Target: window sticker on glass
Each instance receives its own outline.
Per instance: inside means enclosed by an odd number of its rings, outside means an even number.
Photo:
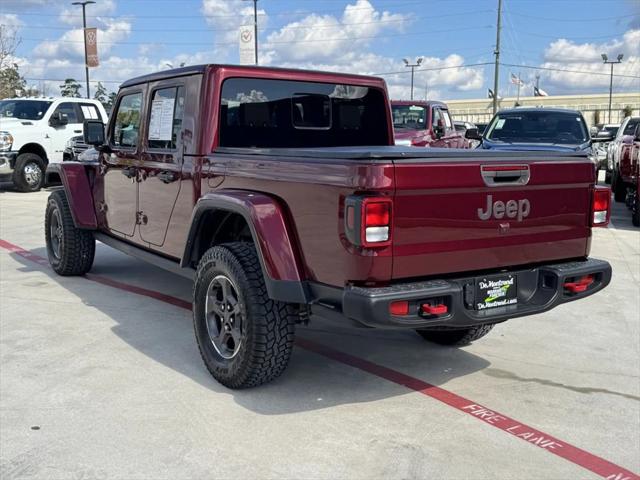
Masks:
[[[506,119],[499,119],[496,123],[495,129],[498,130],[502,129],[505,123]]]
[[[94,106],[82,105],[81,108],[83,115],[85,119],[98,119],[98,114],[96,109]]]
[[[153,100],[149,125],[149,140],[171,140],[172,136],[173,117],[175,98],[160,98],[162,99]]]
[[[424,109],[424,107],[412,105],[409,108],[410,111],[423,111]]]

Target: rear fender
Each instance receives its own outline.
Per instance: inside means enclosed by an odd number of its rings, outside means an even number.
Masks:
[[[46,180],[46,184],[53,184],[61,182],[65,191],[72,215],[74,224],[76,228],[85,229],[96,229],[97,225],[91,185],[89,180],[88,171],[89,167],[84,164],[76,162],[65,162],[63,163],[50,163],[47,167],[45,176]]]
[[[204,195],[197,203],[192,214],[191,225],[181,264],[182,267],[188,267],[197,259],[193,257],[196,252],[197,236],[205,213],[220,212],[228,212],[240,214],[249,226],[261,265],[268,293],[271,299],[293,303],[308,303],[309,296],[294,239],[288,227],[284,211],[275,199],[265,194],[239,190],[225,190],[220,192]]]

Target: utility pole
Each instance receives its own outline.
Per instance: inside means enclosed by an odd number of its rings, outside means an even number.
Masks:
[[[85,63],[86,85],[86,92],[87,98],[90,98],[89,75],[89,68],[87,64],[87,56],[86,31],[86,13],[85,11],[86,5],[95,3],[95,1],[87,0],[89,1],[83,1],[73,2],[72,5],[82,5],[83,27],[84,48],[85,52]]]
[[[407,58],[404,58],[403,61],[405,63],[405,67],[407,67],[411,68],[411,90],[410,99],[413,100],[414,98],[413,92],[414,90],[414,72],[415,68],[421,65],[423,61],[423,57],[418,57],[415,63],[412,64]]]
[[[498,111],[499,83],[499,70],[500,48],[501,22],[502,0],[498,0],[497,24],[496,35],[496,46],[494,51],[495,59],[494,74],[493,107],[493,112],[494,114]]]
[[[249,1],[253,1],[254,7],[254,43],[255,61],[255,65],[258,65],[258,31],[257,8],[257,1],[259,0],[247,0]]]
[[[613,61],[614,60],[608,60],[608,56],[604,52],[601,56],[603,60],[604,64],[610,64],[611,67],[610,72],[610,78],[609,101],[609,106],[608,111],[609,123],[613,122],[611,119],[612,101],[612,89],[613,77],[614,65],[621,63],[624,55],[622,53],[617,56],[617,60]]]

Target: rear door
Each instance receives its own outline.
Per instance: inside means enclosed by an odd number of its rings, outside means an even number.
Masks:
[[[109,141],[110,153],[102,153],[101,158],[101,169],[103,173],[102,194],[103,202],[96,207],[104,213],[106,227],[111,233],[128,237],[132,237],[135,231],[138,194],[138,168],[140,164],[140,131],[144,97],[144,86],[136,86],[122,91],[113,114],[113,120],[110,124]],[[98,193],[95,198],[100,198]]]
[[[140,167],[139,204],[140,237],[145,242],[157,247],[164,246],[167,230],[181,186],[181,174],[183,159],[182,125],[185,105],[185,91],[184,80],[172,79],[172,82],[160,82],[150,85],[149,104],[146,115],[144,139],[145,146]]]
[[[82,134],[82,120],[79,105],[74,102],[61,102],[52,113],[52,115],[61,114],[68,122],[63,125],[47,126],[48,132],[50,148],[48,154],[49,162],[62,162],[63,156],[67,141],[74,137]]]
[[[588,252],[590,233],[588,217],[592,186],[595,180],[593,165],[584,157],[534,157],[523,154],[496,158],[480,154],[468,157],[405,159],[395,161],[396,192],[394,200],[393,253],[393,278],[404,278],[506,267],[585,256]]]

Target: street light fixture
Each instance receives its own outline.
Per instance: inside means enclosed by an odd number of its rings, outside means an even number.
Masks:
[[[412,64],[409,59],[405,58],[403,58],[403,63],[404,61],[405,67],[411,68],[411,91],[410,98],[412,101],[414,97],[413,93],[414,87],[414,72],[415,68],[420,66],[424,60],[424,58],[422,57],[417,57],[416,62]]]
[[[601,55],[604,64],[611,64],[610,77],[609,102],[608,117],[609,115],[609,123],[611,123],[612,96],[612,92],[613,74],[614,65],[622,62],[624,56],[621,52],[617,57],[617,60],[608,60],[607,54],[603,53]]]
[[[95,1],[87,0],[89,1],[82,1],[72,2],[72,5],[82,5],[83,25],[83,36],[84,40],[85,60],[86,87],[87,93],[87,98],[90,98],[89,75],[89,68],[87,64],[87,55],[86,32],[86,14],[85,9],[87,4],[95,4]]]

